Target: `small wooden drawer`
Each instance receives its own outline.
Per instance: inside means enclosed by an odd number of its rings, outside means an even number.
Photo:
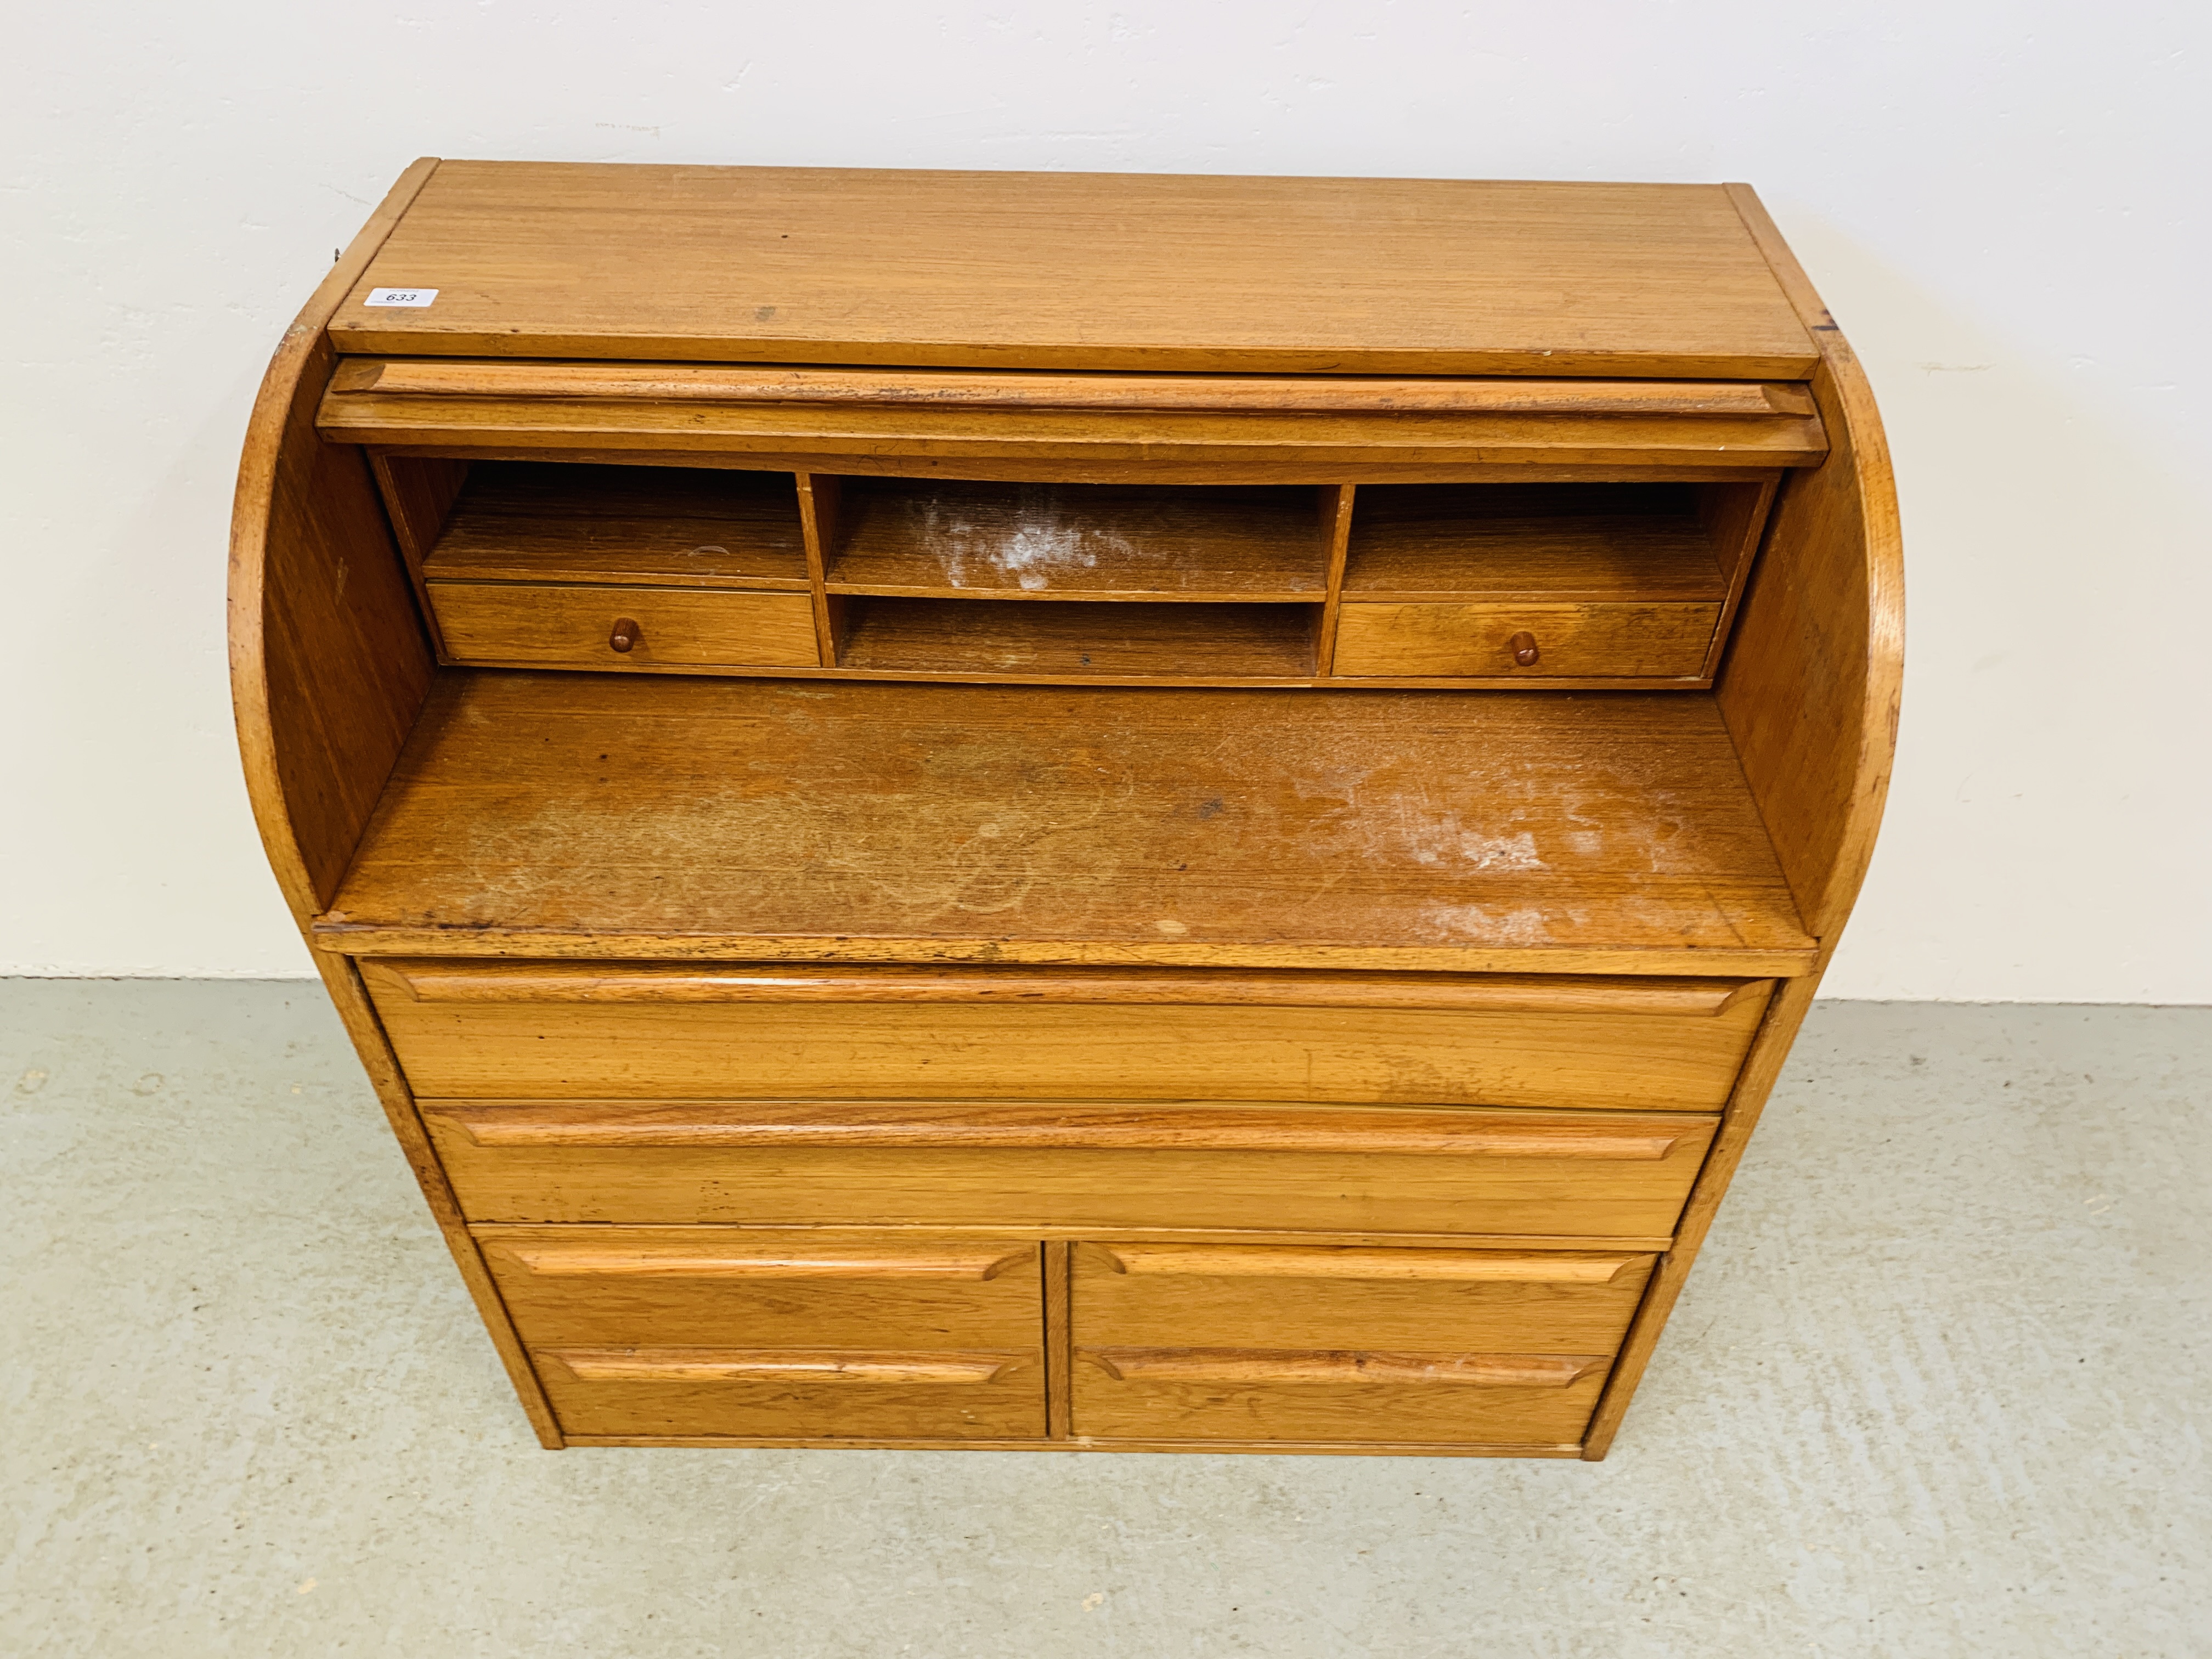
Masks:
[[[453,661],[577,669],[635,670],[659,667],[817,666],[820,665],[811,602],[805,594],[623,586],[432,581],[426,586],[447,657]]]
[[[1724,1101],[1762,1013],[1772,981],[1434,975],[1219,974],[1185,971],[825,969],[746,964],[516,963],[408,960],[364,963],[364,978],[413,1087],[422,1096],[492,1098],[684,1098],[1248,1100],[1443,1103],[1672,1110],[1717,1109]]]
[[[1650,1254],[1115,1243],[1079,1245],[1071,1253],[1072,1428],[1077,1437],[1509,1445],[1566,1445],[1580,1439],[1656,1258]]]
[[[1158,1227],[1662,1238],[1670,1236],[1718,1121],[1711,1115],[1522,1112],[1491,1109],[1042,1103],[494,1103],[430,1099],[419,1103],[445,1170],[468,1217],[476,1222],[734,1223],[781,1226],[827,1219],[856,1224],[1080,1229]]]
[[[478,1241],[565,1432],[576,1436],[912,1438],[1042,1437],[1045,1424],[1038,1246],[1020,1241],[809,1231],[787,1233],[666,1227],[483,1229]]]
[[[1346,602],[1340,612],[1333,671],[1339,677],[1561,678],[1702,678],[1721,607],[1713,603]]]

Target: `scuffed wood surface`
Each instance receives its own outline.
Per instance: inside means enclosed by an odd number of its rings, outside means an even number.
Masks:
[[[860,956],[1028,942],[1080,961],[1085,942],[1194,963],[1208,952],[1358,951],[1365,966],[1493,966],[1501,956],[1565,969],[1599,952],[1612,971],[1790,972],[1808,945],[1711,700],[1694,694],[1452,696],[892,685],[486,672],[442,677],[324,928],[332,941],[362,950],[365,933],[411,933],[414,951],[507,935],[517,950],[596,936],[601,954],[651,954],[650,939],[735,956],[777,940]]]

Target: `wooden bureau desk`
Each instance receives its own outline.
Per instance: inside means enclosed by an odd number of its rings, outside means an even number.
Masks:
[[[232,551],[232,661],[246,770],[271,865],[543,1442],[1604,1455],[1735,1166],[1863,879],[1890,769],[1901,653],[1899,534],[1881,430],[1857,364],[1747,187],[422,163],[408,171],[278,348],[247,434]]]

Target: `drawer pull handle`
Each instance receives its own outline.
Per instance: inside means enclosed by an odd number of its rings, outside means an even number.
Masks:
[[[1146,1275],[1424,1280],[1427,1281],[1609,1284],[1632,1266],[1651,1260],[1649,1255],[1517,1255],[1407,1249],[1116,1244],[1097,1246],[1117,1273]]]
[[[752,1255],[620,1250],[592,1246],[529,1248],[493,1244],[492,1253],[510,1257],[538,1277],[730,1279],[934,1279],[979,1282],[993,1280],[1010,1270],[1037,1259],[1034,1245],[1010,1251],[953,1253],[897,1258],[820,1252]]]
[[[1646,1162],[1663,1161],[1686,1139],[1701,1151],[1702,1136],[1641,1122],[1607,1126],[1505,1127],[1469,1120],[1469,1113],[1406,1109],[1308,1108],[1288,1114],[1232,1108],[1118,1106],[1079,1103],[1000,1106],[987,1103],[733,1103],[721,1107],[697,1103],[580,1102],[495,1103],[424,1101],[425,1115],[481,1147],[726,1148],[793,1146],[958,1149],[1060,1149],[1464,1156]],[[1713,1120],[1696,1117],[1697,1130],[1707,1129]]]
[[[641,627],[634,618],[620,617],[614,623],[608,641],[610,648],[617,653],[627,653],[632,651],[641,639]]]
[[[1081,1349],[1079,1355],[1117,1380],[1269,1384],[1445,1383],[1480,1386],[1566,1388],[1609,1364],[1609,1355],[1500,1355],[1338,1351],[1284,1351],[1229,1348],[1132,1348]]]
[[[433,1003],[908,1003],[994,1005],[1086,1004],[1353,1008],[1717,1018],[1771,988],[1771,980],[1516,975],[1189,969],[1147,974],[1111,969],[807,968],[764,964],[465,963],[402,960],[372,963],[371,981]]]
[[[539,1357],[557,1362],[581,1382],[684,1382],[688,1381],[847,1382],[885,1384],[979,1384],[993,1382],[1027,1363],[1029,1356],[1006,1353],[855,1352],[837,1351],[629,1348],[538,1350]]]
[[[1535,637],[1532,633],[1522,631],[1513,635],[1507,643],[1516,664],[1522,667],[1533,666],[1539,661],[1540,649]]]

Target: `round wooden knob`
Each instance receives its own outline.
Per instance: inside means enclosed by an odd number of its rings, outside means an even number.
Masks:
[[[609,639],[610,648],[617,653],[627,653],[634,648],[641,638],[641,627],[634,618],[622,617],[614,623]]]
[[[1533,666],[1539,660],[1540,652],[1537,641],[1533,634],[1525,631],[1516,633],[1509,639],[1508,645],[1516,665],[1524,667]]]

